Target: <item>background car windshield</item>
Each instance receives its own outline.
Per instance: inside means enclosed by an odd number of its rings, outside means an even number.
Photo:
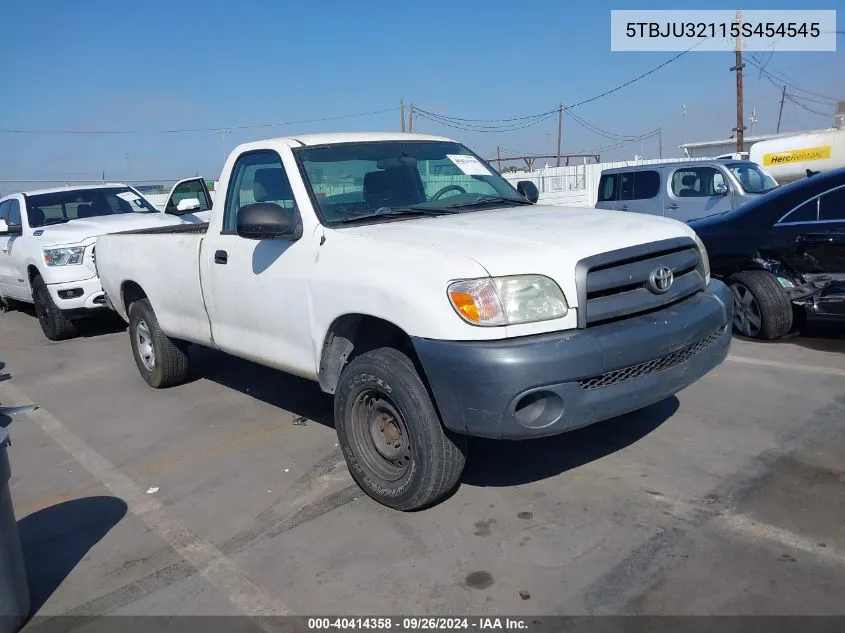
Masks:
[[[767,172],[754,163],[738,163],[727,165],[730,170],[740,183],[745,191],[751,193],[763,193],[777,188],[778,184]]]
[[[156,213],[157,211],[149,202],[128,187],[115,187],[113,188],[79,189],[27,196],[27,213],[30,227],[36,227],[59,222],[110,215],[136,213]]]
[[[459,143],[432,141],[394,142],[387,141],[356,143],[296,149],[295,153],[303,168],[324,222],[329,223],[388,210],[413,206],[440,208],[476,201],[481,196],[504,197],[517,203],[525,201],[508,182]]]

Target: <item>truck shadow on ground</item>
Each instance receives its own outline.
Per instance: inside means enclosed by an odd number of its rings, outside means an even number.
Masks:
[[[32,513],[17,522],[31,594],[31,613],[36,613],[89,551],[125,516],[127,509],[125,502],[118,498],[109,496],[92,496],[60,503]]]
[[[679,401],[674,395],[649,407],[566,433],[545,438],[517,441],[470,438],[467,465],[462,478],[463,484],[484,487],[500,487],[524,484],[548,478],[597,460],[630,446],[646,436],[672,417],[679,407]]]
[[[208,348],[192,345],[189,354],[194,379],[203,378],[245,394],[274,406],[328,427],[334,429],[333,412],[333,402],[331,396],[324,394],[316,382],[301,378]]]
[[[462,479],[464,484],[480,486],[511,486],[548,478],[609,455],[638,441],[657,428],[677,411],[680,402],[673,396],[644,409],[561,435],[531,440],[513,441],[470,438],[467,466]],[[334,429],[332,398],[321,391],[317,383],[297,377],[213,350],[192,346],[190,353],[191,364],[195,369],[195,378],[204,378],[251,396],[269,404]]]
[[[126,331],[128,325],[117,314],[109,310],[103,310],[102,314],[81,319],[77,321],[79,336],[85,338]],[[37,317],[33,305],[21,303],[15,305],[14,309],[33,318],[37,321]],[[33,326],[38,327],[37,322]]]

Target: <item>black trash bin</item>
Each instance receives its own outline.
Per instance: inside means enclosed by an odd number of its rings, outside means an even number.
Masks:
[[[0,633],[16,633],[28,617],[30,608],[30,597],[22,550],[9,487],[11,472],[7,451],[9,444],[9,436],[5,428],[0,427]]]

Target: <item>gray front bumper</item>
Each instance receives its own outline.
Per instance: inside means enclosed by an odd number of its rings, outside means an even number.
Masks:
[[[732,300],[727,286],[712,279],[706,290],[659,311],[595,327],[510,339],[476,342],[459,342],[416,338],[412,339],[445,426],[458,433],[495,438],[531,438],[562,433],[653,404],[680,391],[721,363],[727,355],[731,338]]]

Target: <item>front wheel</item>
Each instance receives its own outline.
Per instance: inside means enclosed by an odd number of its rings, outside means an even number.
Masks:
[[[32,279],[32,290],[35,312],[44,335],[50,340],[57,341],[73,338],[79,334],[76,324],[67,317],[55,304],[43,279],[39,274]]]
[[[129,332],[133,354],[139,371],[144,379],[152,388],[163,388],[179,384],[186,381],[189,375],[187,344],[170,338],[161,329],[149,300],[143,299],[132,303],[128,311],[129,323]]]
[[[726,281],[731,290],[733,298],[733,327],[740,334],[747,337],[768,340],[780,338],[790,331],[793,321],[793,312],[792,305],[777,278],[766,270],[748,270],[733,274]]]
[[[334,406],[335,423],[340,445],[353,478],[370,497],[391,508],[407,511],[425,507],[439,500],[456,486],[464,467],[466,448],[464,438],[453,436],[444,429],[426,388],[411,361],[406,355],[393,348],[379,348],[365,353],[352,360],[341,373]]]

